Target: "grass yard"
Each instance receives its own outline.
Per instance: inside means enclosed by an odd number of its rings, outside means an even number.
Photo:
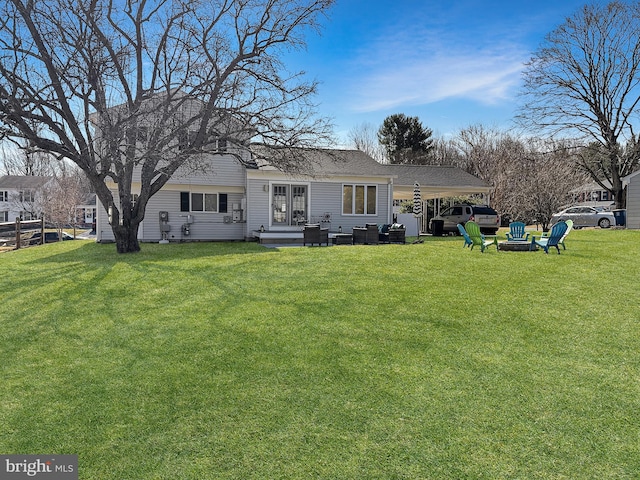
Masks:
[[[118,256],[114,246],[74,240],[0,255],[0,366],[0,453],[78,454],[80,479],[590,479],[638,478],[640,467],[640,273],[638,266],[640,232],[617,230],[573,230],[561,255],[524,252],[468,251],[460,238],[428,238],[423,244],[267,249],[252,243],[143,245],[140,254]]]

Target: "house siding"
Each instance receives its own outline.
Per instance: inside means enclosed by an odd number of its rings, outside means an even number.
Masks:
[[[389,199],[390,185],[386,183],[362,182],[362,180],[346,180],[339,183],[322,183],[314,184],[312,191],[312,216],[317,215],[321,215],[325,212],[331,212],[331,230],[337,232],[341,226],[343,232],[349,232],[354,226],[363,226],[368,223],[384,224],[390,222],[390,214]],[[365,183],[369,185],[373,184],[377,185],[377,206],[376,215],[344,215],[342,212],[342,197],[343,185],[350,183]]]
[[[247,182],[247,203],[250,207],[247,218],[247,236],[251,237],[253,231],[258,231],[262,225],[269,230],[271,216],[270,193],[272,184],[306,184],[309,188],[309,221],[313,222],[329,213],[331,218],[330,229],[336,233],[341,226],[344,232],[348,232],[355,226],[362,226],[368,223],[389,223],[391,219],[390,199],[392,186],[385,180],[381,183],[379,179],[348,178],[332,180],[316,180],[318,179],[281,177],[277,174],[262,172],[253,172]],[[377,185],[377,215],[342,215],[342,193],[343,185],[350,183]],[[297,227],[288,227],[289,231]]]
[[[251,179],[247,180],[247,205],[251,206],[247,210],[246,235],[247,239],[252,237],[251,232],[259,230],[261,226],[268,228],[270,216],[270,194],[268,190],[269,186],[269,180],[265,178],[260,178],[256,179]]]
[[[233,206],[245,207],[245,167],[232,155],[210,157],[206,170],[198,172],[187,170],[173,178],[155,195],[148,201],[144,220],[139,227],[138,238],[144,242],[156,242],[162,239],[160,230],[159,211],[168,211],[171,230],[167,233],[167,239],[171,241],[209,241],[244,240],[245,234],[244,211],[240,221],[225,222],[225,217],[233,218]],[[184,212],[180,210],[181,205],[180,198],[181,192],[227,194],[227,212]],[[99,204],[97,216],[97,240],[104,242],[114,241],[114,236],[108,221],[107,210]],[[182,226],[187,222],[187,215],[191,215],[193,220],[188,237],[183,233]],[[132,192],[139,191],[139,183],[132,184]],[[116,190],[112,187],[113,197],[117,198]]]
[[[167,185],[184,184],[231,186],[244,185],[245,179],[245,168],[234,155],[229,154],[225,155],[209,155],[206,161],[198,160],[192,164],[183,166],[168,180]],[[133,177],[133,183],[140,183],[140,169],[135,169]]]
[[[626,221],[626,227],[630,229],[640,229],[640,175],[634,175],[629,178],[629,182],[627,188]]]

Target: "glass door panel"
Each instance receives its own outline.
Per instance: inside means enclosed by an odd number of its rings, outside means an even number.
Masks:
[[[306,186],[295,185],[291,187],[292,189],[292,203],[291,207],[292,215],[292,225],[300,225],[307,222],[307,199]]]
[[[303,185],[273,185],[272,190],[272,225],[277,226],[292,226],[301,225],[308,222],[308,209],[307,186]]]
[[[289,223],[287,214],[288,194],[288,190],[287,185],[274,185],[273,188],[272,211],[273,211],[272,224],[276,226],[288,225]]]

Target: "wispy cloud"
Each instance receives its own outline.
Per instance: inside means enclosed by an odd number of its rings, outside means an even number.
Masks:
[[[410,37],[404,33],[369,46],[367,50],[358,60],[357,75],[352,77],[351,110],[358,112],[371,112],[409,105],[424,105],[449,99],[467,99],[486,104],[494,104],[510,100],[520,79],[520,74],[526,54],[522,47],[505,40],[502,45],[494,43],[483,48],[469,38],[462,42],[446,42],[448,36],[436,31],[425,32],[421,35],[413,31]]]

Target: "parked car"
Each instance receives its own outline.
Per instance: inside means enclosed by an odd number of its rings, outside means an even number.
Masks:
[[[58,232],[45,232],[45,243],[53,243],[59,241]],[[29,244],[36,244],[40,242],[41,235],[40,232],[35,232],[29,239]],[[74,240],[74,237],[70,235],[65,232],[62,232],[62,240]]]
[[[434,218],[444,220],[443,232],[451,232],[458,234],[457,223],[464,225],[467,221],[472,220],[478,224],[482,233],[492,235],[496,234],[500,226],[500,218],[497,212],[492,208],[486,205],[456,204],[443,210],[439,216]],[[431,219],[429,226],[430,230],[433,231],[431,226],[433,219]]]
[[[605,210],[600,207],[584,206],[573,206],[553,215],[550,224],[553,225],[560,221],[573,220],[573,228],[592,227],[608,228],[616,223],[615,217],[612,212]]]

